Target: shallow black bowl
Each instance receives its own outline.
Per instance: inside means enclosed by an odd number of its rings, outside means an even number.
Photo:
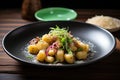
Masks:
[[[2,45],[6,53],[13,58],[21,62],[33,65],[41,66],[58,67],[67,67],[76,66],[80,66],[92,63],[96,61],[100,60],[105,57],[112,53],[115,48],[116,43],[115,40],[115,39],[111,33],[101,28],[94,25],[89,24],[80,22],[72,21],[49,21],[47,22],[37,22],[30,24],[25,25],[17,28],[7,33],[4,37],[2,41]],[[55,27],[57,25],[61,27],[69,27],[69,29],[75,37],[78,37],[83,41],[90,43],[90,44],[92,47],[94,55],[86,60],[82,62],[81,61],[74,64],[70,64],[56,65],[51,65],[43,63],[37,63],[32,60],[34,59],[28,58],[28,54],[29,54],[26,49],[27,46],[29,41],[33,38],[37,36],[42,36],[44,34],[49,32],[49,28],[51,27]]]

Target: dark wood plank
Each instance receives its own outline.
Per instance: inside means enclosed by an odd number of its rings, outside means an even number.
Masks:
[[[109,80],[120,80],[120,59],[120,52],[118,52],[115,50],[112,54],[105,58],[93,64],[87,65],[87,66],[68,68],[50,68],[38,67],[29,65],[25,65],[18,62],[6,54],[2,47],[2,43],[1,43],[3,38],[6,33],[20,26],[21,26],[34,22],[34,21],[25,20],[21,18],[21,11],[17,9],[13,9],[9,10],[4,10],[0,11],[0,80],[38,80],[42,79],[46,80],[61,79],[85,79],[94,80],[98,79]],[[106,15],[118,18],[120,18],[120,10],[106,10],[98,9],[100,10],[88,9],[76,9],[78,15],[76,20],[79,21],[85,22],[87,19],[96,15]],[[112,33],[112,34],[119,39],[120,39],[120,31]],[[117,46],[119,46],[118,44]]]
[[[1,74],[0,75],[0,80],[25,80],[22,78],[24,77],[18,74],[7,74],[3,73]]]

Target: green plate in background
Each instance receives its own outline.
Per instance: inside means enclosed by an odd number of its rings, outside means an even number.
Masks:
[[[50,7],[52,8],[47,8],[41,9],[35,12],[35,18],[38,20],[45,21],[49,21],[62,20],[60,21],[64,20],[68,20],[66,21],[70,20],[74,20],[77,16],[77,14],[73,9],[58,7]]]

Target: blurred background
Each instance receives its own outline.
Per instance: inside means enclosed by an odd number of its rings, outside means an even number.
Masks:
[[[65,7],[75,9],[119,9],[119,2],[118,1],[120,0],[41,0],[42,6],[42,8],[49,7]],[[21,7],[23,0],[1,0],[0,3],[0,9],[11,8],[21,8]]]

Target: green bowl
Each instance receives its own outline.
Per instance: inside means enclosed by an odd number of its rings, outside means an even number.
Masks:
[[[74,20],[77,16],[77,14],[74,10],[66,8],[58,7],[50,7],[52,8],[47,8],[41,9],[35,12],[35,17],[37,20],[46,21],[53,21],[60,20],[60,21],[64,20],[68,21],[69,20]]]

